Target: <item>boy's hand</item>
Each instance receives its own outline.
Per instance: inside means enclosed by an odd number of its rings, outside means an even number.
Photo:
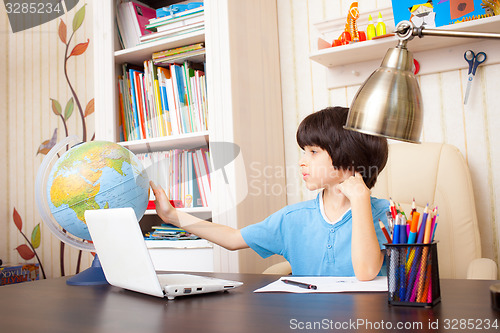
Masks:
[[[370,196],[370,191],[364,182],[362,177],[360,173],[356,172],[355,171],[355,175],[348,178],[343,182],[339,184],[337,188],[351,201],[360,198],[365,198]]]
[[[170,201],[162,187],[157,185],[152,181],[150,181],[150,185],[155,197],[156,210],[159,217],[164,221],[172,221],[176,213],[176,209],[171,205]]]

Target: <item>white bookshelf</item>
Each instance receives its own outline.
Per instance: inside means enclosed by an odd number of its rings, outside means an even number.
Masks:
[[[237,196],[248,189],[249,178],[285,189],[285,179],[267,179],[263,175],[253,177],[249,172],[251,163],[256,163],[263,168],[285,168],[284,161],[283,134],[276,0],[205,0],[205,30],[151,42],[124,50],[120,49],[115,30],[114,17],[114,0],[102,0],[94,4],[95,110],[96,139],[118,142],[118,100],[116,88],[116,79],[119,67],[125,62],[140,65],[154,52],[205,41],[207,89],[209,116],[209,131],[119,143],[135,153],[140,153],[182,148],[189,149],[208,145],[212,142],[228,142],[238,144],[241,154],[224,167],[228,183],[217,169],[211,175],[212,207],[186,208],[186,212],[214,222],[238,228],[260,221],[286,204],[286,190],[277,196]],[[278,260],[259,261],[254,255],[247,252],[230,252],[204,240],[186,242],[147,241],[156,268],[163,270],[191,270],[232,272],[247,271],[261,272],[266,266]],[[147,216],[155,215],[155,211],[147,211]]]

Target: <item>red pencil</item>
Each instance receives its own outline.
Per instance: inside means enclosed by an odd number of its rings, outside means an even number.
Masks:
[[[384,234],[385,237],[387,241],[387,243],[391,244],[392,242],[391,238],[387,230],[381,220],[379,218],[379,225]]]

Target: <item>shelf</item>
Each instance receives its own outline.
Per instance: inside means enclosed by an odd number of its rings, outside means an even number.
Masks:
[[[209,136],[208,131],[204,131],[202,132],[192,133],[148,139],[130,141],[120,142],[118,143],[134,153],[145,153],[157,151],[164,151],[174,149],[193,149],[208,146]]]
[[[195,215],[210,215],[212,211],[209,207],[195,207],[191,208],[178,208],[178,210],[184,212]],[[150,210],[146,210],[145,214],[148,215],[156,215],[156,210],[152,209],[148,209]]]
[[[126,49],[115,51],[115,62],[118,66],[124,63],[129,63],[137,65],[142,65],[144,60],[152,57],[152,53],[164,50],[183,46],[203,42],[205,41],[205,29],[181,35],[170,38],[166,38],[138,45],[134,47]]]
[[[396,46],[398,42],[397,37],[393,36],[380,39],[367,41],[348,45],[328,48],[310,53],[310,59],[328,68],[327,87],[332,88],[361,84],[380,64],[388,49]],[[468,49],[486,52],[488,57],[485,64],[500,63],[500,41],[480,39],[425,36],[421,38],[416,37],[408,43],[408,49],[414,54],[414,58],[420,62],[420,75],[459,69],[469,67],[463,57],[463,52]],[[437,28],[444,30],[482,32],[500,32],[500,16],[486,18]]]
[[[148,249],[161,248],[185,249],[206,248],[213,248],[213,244],[204,239],[200,239],[196,240],[146,240],[145,242]]]

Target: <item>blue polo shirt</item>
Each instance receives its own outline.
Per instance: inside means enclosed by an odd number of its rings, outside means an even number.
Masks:
[[[291,263],[293,275],[350,276],[355,276],[351,258],[352,215],[349,209],[340,220],[333,224],[326,221],[321,211],[320,205],[321,193],[315,199],[288,206],[271,215],[263,221],[241,229],[241,233],[247,245],[264,258],[277,254],[281,255]],[[381,249],[385,248],[382,244],[387,243],[378,222],[379,218],[387,226],[386,211],[390,209],[388,200],[371,197],[372,215],[379,244]],[[385,270],[380,271],[385,274]]]

